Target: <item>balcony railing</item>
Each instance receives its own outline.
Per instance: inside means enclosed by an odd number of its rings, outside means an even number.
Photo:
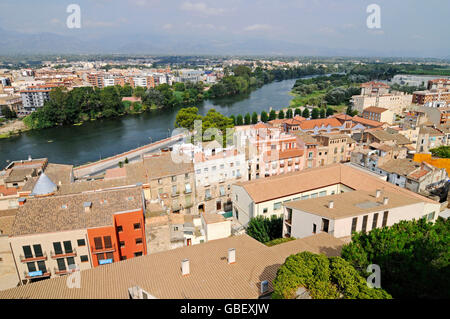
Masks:
[[[174,192],[170,195],[173,197],[175,197],[179,196],[180,192],[178,190],[177,192]]]
[[[69,257],[73,257],[77,256],[77,254],[76,249],[73,249],[72,252],[68,252],[56,253],[53,251],[50,252],[51,258],[54,259]]]
[[[93,246],[91,246],[91,251],[92,253],[97,254],[109,252],[114,252],[116,249],[116,245],[114,244],[113,243],[112,247],[108,247],[96,248]]]
[[[72,273],[79,270],[78,267],[77,265],[75,269],[70,269],[70,268],[62,270],[59,269],[55,267],[53,269],[53,273],[57,275],[65,275],[71,273]]]
[[[47,260],[47,255],[45,251],[42,256],[36,256],[26,257],[22,255],[18,256],[20,257],[21,262],[31,262],[36,261]]]
[[[50,277],[51,275],[51,274],[48,270],[44,269],[46,270],[39,270],[31,272],[25,271],[24,272],[24,277],[27,279],[32,279],[39,278]]]

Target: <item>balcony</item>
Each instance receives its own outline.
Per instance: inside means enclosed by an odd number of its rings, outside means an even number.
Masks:
[[[110,247],[108,247],[96,248],[92,246],[91,247],[91,252],[94,254],[98,254],[103,253],[112,252],[116,251],[116,245],[114,244]]]
[[[45,269],[43,270],[39,270],[31,272],[25,271],[24,272],[24,277],[27,279],[32,279],[50,277],[51,275],[51,273]]]
[[[180,193],[179,191],[175,192],[174,192],[170,195],[173,197],[177,197],[181,194]]]
[[[22,255],[18,256],[20,257],[20,261],[24,263],[28,262],[32,262],[37,261],[47,260],[47,254],[44,252],[42,256],[34,256],[26,257]]]
[[[51,258],[54,259],[69,257],[73,257],[77,256],[77,254],[76,249],[73,249],[72,252],[65,252],[60,254],[53,251],[50,252]]]
[[[212,199],[212,196],[211,195],[207,196],[209,195],[205,195],[205,200],[207,201]]]

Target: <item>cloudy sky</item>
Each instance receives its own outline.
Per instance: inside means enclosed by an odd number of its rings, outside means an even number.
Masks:
[[[86,49],[109,51],[159,51],[150,53],[176,53],[180,54],[201,53],[251,54],[356,55],[389,56],[450,57],[450,1],[444,0],[295,0],[120,0],[27,0],[5,1],[0,1],[0,28],[9,33],[7,48],[16,37],[47,33],[59,35],[58,39],[79,39]],[[69,29],[65,23],[69,15],[66,11],[68,4],[77,3],[81,9],[81,29]],[[369,29],[366,22],[368,15],[367,8],[372,2],[380,6],[381,29]],[[48,50],[58,50],[58,45],[54,49],[50,44]]]

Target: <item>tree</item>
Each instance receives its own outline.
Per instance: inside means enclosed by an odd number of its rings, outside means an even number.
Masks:
[[[282,110],[281,109],[278,113],[278,119],[284,119],[285,117],[284,111]]]
[[[258,114],[255,112],[253,112],[252,117],[252,124],[257,124],[258,122]]]
[[[236,119],[236,125],[238,126],[243,125],[244,121],[243,123],[243,118],[241,114],[239,114]]]
[[[272,109],[269,114],[269,121],[275,120],[277,118],[277,114],[275,110],[273,109]]]
[[[362,276],[367,275],[366,270],[369,264],[378,264],[382,271],[382,286],[395,298],[441,298],[446,299],[450,298],[450,239],[450,220],[439,217],[435,223],[427,222],[426,218],[410,221],[402,221],[389,227],[377,228],[367,233],[353,233],[351,243],[344,246],[342,250],[342,257],[353,265]]]
[[[291,108],[289,108],[286,113],[286,118],[291,119],[289,118],[293,118],[293,113]]]
[[[268,121],[268,115],[266,111],[262,111],[261,114],[261,120],[264,124],[265,123]]]
[[[450,146],[439,146],[438,148],[430,149],[430,151],[434,157],[445,158],[450,158]]]
[[[305,288],[307,292],[312,299],[390,299],[391,297],[384,289],[368,288],[366,281],[351,264],[340,257],[328,257],[322,254],[316,254],[305,251],[288,257],[283,265],[278,269],[276,277],[273,282],[273,290],[272,299],[289,299],[296,298],[296,293],[299,287]]]
[[[248,113],[246,113],[244,117],[244,121],[245,125],[247,125],[251,124],[251,115]]]
[[[202,116],[198,114],[198,108],[194,107],[190,107],[188,108],[183,108],[179,110],[176,116],[175,125],[175,127],[180,128],[185,128],[191,131],[192,130],[194,129],[194,121],[197,120],[202,120]]]
[[[231,114],[230,119],[232,119],[234,125],[238,125],[236,123],[236,118],[233,114],[232,116]]]
[[[318,108],[314,108],[312,111],[311,118],[314,119],[318,119],[320,114],[320,110]]]
[[[302,113],[302,117],[307,118],[311,117],[310,116],[310,113],[308,108],[305,107]]]
[[[320,111],[320,118],[326,118],[326,112],[325,108],[321,108]]]
[[[296,108],[294,114],[294,116],[298,116],[296,115],[301,116],[302,114],[302,112],[300,108]]]
[[[272,215],[270,219],[262,216],[258,216],[255,218],[251,218],[251,219],[247,227],[247,234],[250,236],[263,243],[265,243],[278,238],[282,238],[282,232],[283,218]]]
[[[333,115],[334,113],[334,109],[330,107],[329,106],[326,110],[326,116],[328,117]]]
[[[7,119],[12,119],[17,117],[17,116],[16,112],[11,110],[8,106],[1,106],[0,113],[2,115]]]

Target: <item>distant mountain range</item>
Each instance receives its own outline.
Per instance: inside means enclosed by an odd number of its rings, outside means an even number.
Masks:
[[[199,37],[164,36],[159,34],[127,34],[102,37],[93,37],[89,38],[51,33],[41,33],[31,34],[5,30],[0,28],[0,55],[17,54],[108,54],[112,53],[125,54],[178,54],[253,55],[263,54],[268,55],[292,55],[315,56],[366,56],[389,57],[397,56],[414,57],[427,57],[417,52],[410,51],[404,52],[390,48],[381,48],[377,51],[366,49],[361,50],[319,47],[279,40],[272,40],[253,38],[241,39],[231,38],[227,40],[217,40],[203,39]]]

